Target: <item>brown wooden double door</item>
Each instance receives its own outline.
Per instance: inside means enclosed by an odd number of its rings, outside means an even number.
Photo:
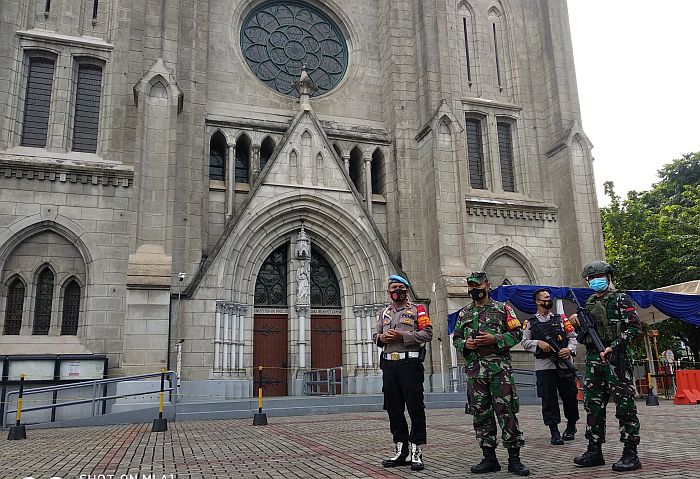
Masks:
[[[341,315],[312,315],[310,323],[311,357],[311,369],[320,369],[342,367],[342,338]],[[324,394],[328,393],[327,386],[322,386],[320,392]],[[340,384],[335,387],[335,394],[341,394]],[[322,373],[320,379],[326,379],[326,374]],[[339,380],[339,375],[335,377]]]
[[[255,314],[254,319],[253,358],[254,372],[253,395],[258,396],[259,380],[259,366],[263,365],[263,396],[287,396],[288,338],[288,315],[269,315]]]

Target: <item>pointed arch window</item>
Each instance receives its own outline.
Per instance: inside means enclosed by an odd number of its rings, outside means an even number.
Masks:
[[[482,137],[482,127],[480,119],[467,117],[466,119],[465,126],[467,141],[467,149],[469,176],[471,187],[477,189],[485,189],[484,160],[484,151]]]
[[[311,260],[311,276],[310,297],[311,307],[341,307],[340,296],[340,291],[338,281],[334,271],[323,255],[312,249]]]
[[[41,271],[38,277],[35,301],[35,307],[33,329],[33,335],[48,335],[51,321],[51,317],[54,285],[54,273],[47,267]]]
[[[264,168],[271,157],[275,149],[275,143],[273,139],[268,136],[263,141],[261,144],[260,153],[260,170],[264,169]]]
[[[235,152],[235,181],[239,183],[248,183],[250,177],[249,175],[250,161],[251,143],[248,135],[242,135],[236,143]]]
[[[18,277],[10,284],[8,290],[4,325],[3,334],[8,335],[18,335],[20,334],[26,288],[24,284]]]
[[[257,275],[254,298],[254,302],[255,306],[287,306],[287,252],[288,246],[284,244],[271,253],[262,265]]]
[[[470,87],[472,84],[472,61],[473,55],[471,42],[474,31],[471,12],[466,3],[464,1],[458,6],[457,17],[458,22],[457,29],[460,35],[459,47],[461,51],[460,62],[462,69],[463,78]]]
[[[55,62],[53,58],[46,56],[38,56],[44,53],[29,54],[24,107],[23,124],[21,138],[21,146],[44,148],[47,143],[48,130]]]
[[[516,192],[514,165],[512,127],[511,123],[504,121],[498,121],[497,126],[498,142],[503,190],[507,192]]]
[[[209,159],[209,176],[211,180],[225,180],[227,144],[224,136],[219,130],[211,137]]]
[[[385,189],[386,167],[384,154],[380,149],[376,149],[372,156],[371,165],[371,180],[372,194],[383,195],[385,194]]]
[[[61,335],[77,335],[80,306],[81,288],[77,281],[71,280],[65,288],[64,292],[62,318],[61,329]]]
[[[72,151],[95,153],[97,149],[99,126],[100,105],[102,85],[102,66],[91,63],[83,62],[78,64],[77,76],[75,90],[74,117]]]

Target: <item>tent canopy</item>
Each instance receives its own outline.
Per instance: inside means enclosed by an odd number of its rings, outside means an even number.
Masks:
[[[626,291],[638,306],[640,318],[645,324],[653,324],[672,317],[677,318],[692,324],[700,325],[700,280],[673,285],[653,290],[632,290]],[[496,288],[490,292],[490,297],[495,300],[503,302],[508,301],[518,309],[527,313],[534,314],[536,310],[536,306],[531,295],[538,289],[547,289],[552,297],[560,299],[565,299],[569,293],[569,288],[563,287],[523,285],[504,285]],[[593,292],[590,288],[572,288],[580,304],[585,304],[586,300]],[[457,320],[457,311],[448,315],[448,333],[452,332]]]

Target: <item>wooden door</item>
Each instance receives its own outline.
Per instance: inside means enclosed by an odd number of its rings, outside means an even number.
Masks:
[[[337,368],[342,367],[342,340],[341,315],[313,315],[311,318],[311,369]],[[341,394],[341,389],[340,385],[336,385],[335,390],[335,394]],[[327,387],[323,386],[320,392],[324,394],[328,393]],[[336,371],[336,380],[340,380],[340,371]],[[322,374],[321,379],[326,379],[325,374]]]
[[[258,395],[259,381],[259,372],[258,368],[261,364],[264,368],[263,373],[263,396],[287,396],[288,339],[288,320],[287,315],[265,315],[255,314],[254,319],[254,341],[253,345],[254,353],[253,361],[254,371],[254,396]]]

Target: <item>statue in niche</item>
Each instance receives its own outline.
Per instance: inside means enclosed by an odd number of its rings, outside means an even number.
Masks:
[[[309,304],[309,278],[308,273],[304,266],[300,266],[297,271],[296,280],[297,278],[297,304]]]

